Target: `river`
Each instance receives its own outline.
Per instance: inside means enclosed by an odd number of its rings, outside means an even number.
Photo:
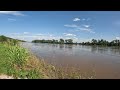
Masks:
[[[120,47],[108,47],[92,46],[74,45],[68,45],[62,44],[64,45],[55,44],[51,44],[33,43],[22,43],[22,46],[30,50],[35,55],[40,58],[42,58],[47,62],[51,64],[55,65],[59,67],[59,66],[66,67],[73,67],[80,68],[81,72],[90,72],[94,70],[96,74],[96,78],[101,79],[120,79]]]

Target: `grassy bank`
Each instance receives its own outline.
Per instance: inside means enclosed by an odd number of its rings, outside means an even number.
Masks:
[[[52,70],[53,69],[49,67],[53,67],[49,65],[50,66],[45,65],[43,61],[42,60],[40,61],[34,56],[28,52],[25,48],[23,48],[18,45],[13,46],[8,44],[2,44],[4,43],[0,44],[0,74],[4,74],[9,76],[13,76],[15,78],[21,78],[36,79],[48,78],[47,74],[46,76],[45,74],[45,70],[46,72],[48,68]]]
[[[65,69],[63,68],[58,68],[45,62],[44,60],[40,60],[33,55],[24,48],[20,47],[22,46],[16,45],[12,45],[4,43],[5,44],[1,43],[0,46],[0,74],[4,74],[10,76],[11,76],[17,79],[17,78],[21,78],[26,79],[24,78],[33,79],[72,79],[89,78],[94,78],[94,75],[87,76],[83,75],[79,72],[80,71],[73,68],[68,68],[70,69],[66,68]]]

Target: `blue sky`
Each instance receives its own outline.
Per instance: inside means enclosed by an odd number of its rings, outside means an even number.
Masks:
[[[110,41],[114,39],[120,39],[120,11],[0,11],[0,35],[5,35],[14,38],[30,41],[36,39],[59,39],[61,38],[68,39],[70,38],[74,40],[74,42],[90,41],[92,38],[99,39],[105,39]]]

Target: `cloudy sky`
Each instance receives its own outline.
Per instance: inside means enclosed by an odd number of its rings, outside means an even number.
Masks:
[[[14,38],[30,41],[36,39],[58,39],[62,38],[66,39],[70,38],[74,40],[74,42],[90,41],[92,38],[99,39],[105,39],[110,41],[114,39],[120,39],[120,11],[0,11],[0,35],[5,35]]]

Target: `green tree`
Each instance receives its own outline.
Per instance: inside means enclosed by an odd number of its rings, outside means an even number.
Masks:
[[[58,43],[58,40],[55,40],[55,43]]]
[[[73,40],[72,39],[68,39],[64,41],[68,44],[73,44]]]
[[[64,44],[64,40],[62,39],[60,39],[59,43],[62,44]]]
[[[4,42],[7,41],[7,36],[6,38],[3,34],[1,37],[0,35],[0,42]]]
[[[96,45],[97,44],[97,40],[93,39],[92,40],[92,45]]]

